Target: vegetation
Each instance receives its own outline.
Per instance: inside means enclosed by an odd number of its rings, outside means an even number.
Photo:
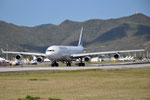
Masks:
[[[17,100],[40,100],[42,98],[38,97],[35,97],[27,95],[25,98],[20,98]],[[52,98],[47,99],[50,100],[60,100],[62,99]]]
[[[0,48],[4,48],[9,47],[6,49],[10,50],[25,51],[31,51],[44,52],[47,47],[51,45],[77,45],[77,43],[81,27],[85,28],[84,33],[85,31],[84,40],[84,44],[87,48],[90,47],[94,49],[100,51],[107,50],[129,49],[135,49],[140,48],[149,47],[150,41],[150,17],[146,16],[142,14],[136,14],[129,16],[116,19],[110,19],[106,20],[94,19],[82,22],[76,22],[68,20],[66,20],[59,25],[45,24],[33,27],[29,27],[19,26],[1,21],[0,22]],[[105,46],[106,47],[101,48],[101,46]],[[92,47],[97,47],[95,49]]]
[[[17,100],[18,98],[23,99],[26,97],[25,100],[26,100],[28,94],[32,95],[34,97],[38,97],[42,100],[58,100],[54,98],[60,98],[63,100],[117,100],[149,100],[150,98],[150,68],[144,68],[140,69],[128,69],[124,70],[106,71],[97,70],[73,71],[59,71],[43,72],[39,72],[17,73],[6,73],[0,74],[0,98],[3,100]]]
[[[53,98],[49,98],[49,100],[63,100],[61,99]]]
[[[17,100],[39,100],[41,98],[39,97],[34,97],[27,95],[26,98],[20,98]]]

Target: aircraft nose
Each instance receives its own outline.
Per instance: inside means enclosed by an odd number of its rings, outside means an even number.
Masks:
[[[52,53],[47,51],[46,54],[47,56],[51,56],[52,54]]]

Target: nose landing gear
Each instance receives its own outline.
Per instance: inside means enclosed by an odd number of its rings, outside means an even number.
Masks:
[[[52,67],[56,67],[54,66],[58,67],[60,65],[55,61],[54,60],[51,64]]]

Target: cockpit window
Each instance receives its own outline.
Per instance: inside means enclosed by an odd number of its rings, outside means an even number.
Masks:
[[[54,50],[48,50],[46,51],[54,52]]]

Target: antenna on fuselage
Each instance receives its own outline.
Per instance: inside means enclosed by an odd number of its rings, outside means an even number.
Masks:
[[[83,46],[83,30],[84,30],[82,26],[81,31],[79,39],[78,46]]]

